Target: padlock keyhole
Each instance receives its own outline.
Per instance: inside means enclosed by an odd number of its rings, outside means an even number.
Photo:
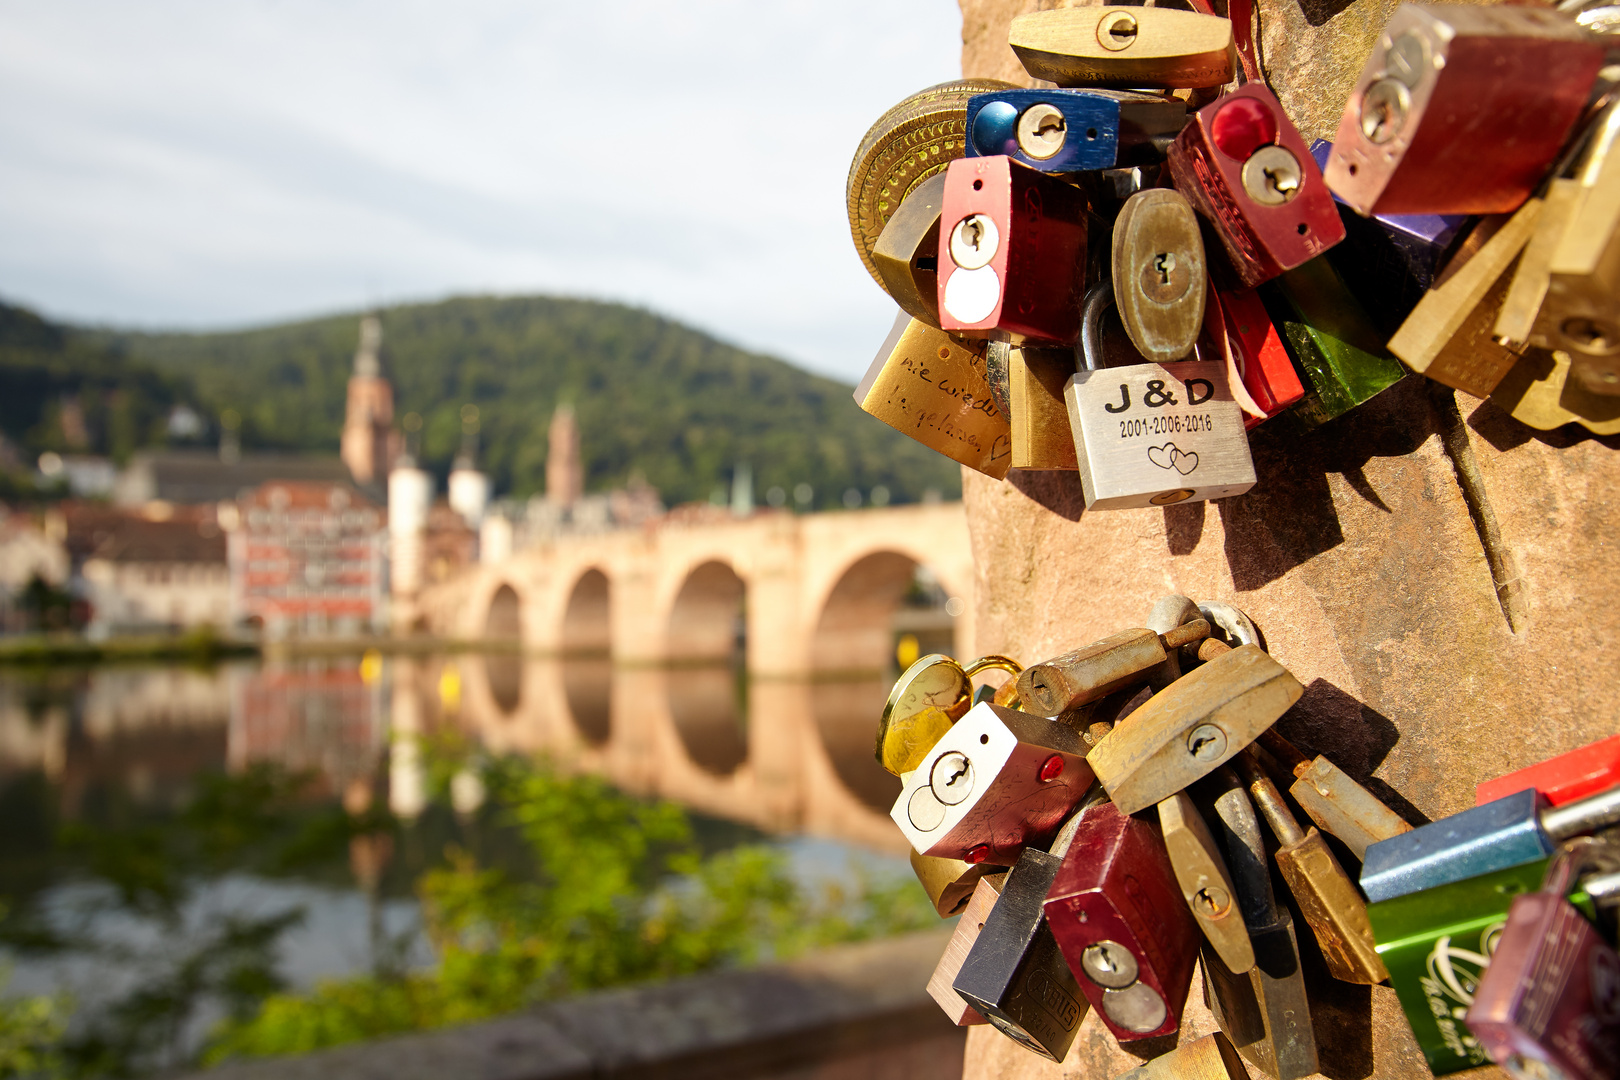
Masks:
[[[1166,286],[1170,284],[1171,275],[1176,265],[1176,258],[1174,252],[1165,252],[1154,255],[1154,269],[1160,276],[1160,284]]]

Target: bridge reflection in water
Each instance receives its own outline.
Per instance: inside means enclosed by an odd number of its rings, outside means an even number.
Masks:
[[[396,741],[425,707],[410,696],[427,697],[433,687],[459,686],[459,701],[436,703],[493,753],[544,754],[565,769],[591,772],[632,793],[669,798],[699,812],[747,823],[772,832],[809,833],[901,855],[908,849],[887,815],[901,785],[873,760],[873,736],[889,684],[882,676],[838,681],[742,678],[733,666],[667,667],[617,667],[605,658],[528,658],[515,655],[462,655],[431,663],[395,658],[392,707]]]

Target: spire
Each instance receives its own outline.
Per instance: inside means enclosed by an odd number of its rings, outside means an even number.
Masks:
[[[551,422],[548,438],[549,445],[546,469],[546,497],[548,502],[557,507],[572,507],[583,495],[583,469],[580,450],[580,434],[571,405],[564,403],[557,406]]]
[[[374,378],[380,376],[380,355],[382,340],[382,332],[380,322],[377,316],[369,314],[361,318],[359,347],[355,355],[354,375]]]

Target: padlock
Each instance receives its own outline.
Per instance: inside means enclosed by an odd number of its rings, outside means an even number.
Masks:
[[[1177,1030],[1198,954],[1199,929],[1179,896],[1179,888],[1158,828],[1146,821],[1123,813],[1111,803],[1105,801],[1086,811],[1046,897],[1045,910],[1050,928],[1081,989],[1105,1025],[1122,1042],[1167,1035]]]
[[[1491,214],[1515,211],[1539,184],[1582,112],[1604,57],[1604,45],[1564,14],[1535,7],[1404,3],[1391,15],[1346,104],[1324,175],[1332,189],[1360,214]]]
[[[1330,974],[1343,982],[1371,984],[1384,982],[1389,975],[1378,955],[1363,899],[1315,826],[1304,832],[1287,807],[1279,791],[1248,752],[1232,759],[1241,777],[1246,781],[1252,801],[1279,841],[1276,860],[1307,924],[1315,935]]]
[[[949,162],[965,153],[967,101],[979,93],[1013,88],[999,80],[967,79],[938,84],[911,95],[892,107],[866,132],[853,157],[846,183],[847,212],[854,244],[866,268],[881,286],[884,282],[872,258],[873,248],[890,218],[927,178],[943,172]]]
[[[1178,792],[1157,804],[1157,810],[1165,846],[1183,897],[1204,936],[1227,969],[1240,974],[1248,971],[1255,963],[1253,948],[1241,915],[1236,906],[1235,891],[1219,848],[1199,810],[1184,792]]]
[[[1009,28],[1008,43],[1030,76],[1064,87],[1098,87],[1183,89],[1221,86],[1233,78],[1233,26],[1228,20],[1208,14],[1161,7],[1073,7],[1033,12],[1014,17]]]
[[[1216,1032],[1170,1051],[1118,1076],[1114,1080],[1248,1080],[1249,1074],[1235,1048],[1222,1032]]]
[[[1008,353],[1008,390],[1012,439],[1012,468],[1075,471],[1078,467],[1074,442],[1069,427],[1064,393],[1068,380],[1077,370],[1073,350],[1013,346]]]
[[[1279,334],[1258,294],[1252,290],[1221,291],[1211,287],[1205,318],[1204,336],[1200,340],[1200,358],[1226,364],[1230,373],[1234,369],[1253,409],[1238,397],[1247,430],[1298,403],[1304,397],[1304,388]],[[1212,351],[1205,356],[1206,344]]]
[[[854,395],[859,408],[933,450],[996,479],[1003,479],[1010,465],[1010,427],[1006,415],[996,406],[985,378],[982,343],[961,341],[900,311],[894,325]]]
[[[1484,804],[1527,789],[1539,791],[1551,806],[1561,806],[1620,784],[1620,733],[1477,785],[1476,804]]]
[[[1090,808],[1085,806],[1057,834],[1051,852],[1027,847],[1019,856],[953,983],[953,989],[993,1026],[1028,1049],[1054,1061],[1064,1060],[1089,1006],[1049,927],[1043,905],[1073,836]]]
[[[1545,202],[1533,196],[1509,218],[1489,218],[1477,225],[1455,254],[1439,281],[1425,294],[1388,343],[1389,350],[1410,368],[1440,383],[1480,397],[1488,396],[1522,354],[1522,347],[1504,345],[1492,337],[1496,320],[1513,280],[1519,258],[1535,229]]]
[[[1533,343],[1564,352],[1571,358],[1571,380],[1588,393],[1608,397],[1620,395],[1620,217],[1620,152],[1612,149],[1620,137],[1620,105],[1612,105],[1601,115],[1578,170],[1567,224],[1550,258],[1545,300],[1529,338]]]
[[[997,406],[1010,420],[1011,414],[1009,381],[1010,377],[1011,355],[1014,346],[1009,342],[991,340],[985,349],[986,367],[986,378]]]
[[[910,862],[915,874],[938,914],[943,918],[954,917],[964,912],[980,880],[1000,872],[1000,868],[985,864],[970,864],[961,860],[930,857],[911,851]]]
[[[1369,845],[1411,831],[1412,827],[1325,756],[1308,759],[1272,728],[1257,737],[1256,744],[1296,778],[1288,791],[1319,828],[1343,842],[1359,860],[1364,860]]]
[[[966,156],[1007,155],[1020,163],[1047,173],[1074,173],[1145,165],[1161,161],[1165,147],[1186,123],[1186,103],[1156,94],[1098,89],[1049,89],[1041,90],[1008,90],[975,96],[968,104]]]
[[[1578,873],[1596,864],[1611,872],[1620,866],[1620,848],[1593,841],[1555,856],[1540,892],[1515,898],[1487,969],[1479,981],[1464,1021],[1492,1059],[1516,1076],[1547,1076],[1581,1080],[1611,1080],[1620,1075],[1620,954],[1565,896],[1577,886]]]
[[[1467,232],[1472,219],[1466,215],[1413,214],[1409,215],[1383,214],[1365,219],[1334,195],[1346,233],[1345,240],[1331,249],[1326,256],[1386,337],[1394,332],[1438,277],[1444,265]],[[1320,169],[1325,169],[1334,144],[1322,139],[1311,143],[1311,154]]]
[[[1162,635],[1146,628],[1126,630],[1028,668],[1018,676],[1018,694],[1031,712],[1052,717],[1105,697],[1116,690],[1146,681],[1150,672],[1164,663],[1172,651],[1209,634],[1209,623],[1196,618]]]
[[[1195,345],[1204,320],[1207,274],[1204,247],[1197,218],[1186,198],[1171,189],[1159,188],[1140,191],[1126,200],[1113,226],[1111,267],[1116,309],[1129,338],[1143,358],[1156,364],[1185,359]]]
[[[1086,510],[1123,509],[1219,498],[1245,493],[1257,481],[1240,410],[1230,390],[1224,365],[1203,361],[1180,362],[1170,367],[1142,362],[1121,367],[1102,367],[1102,317],[1113,302],[1113,286],[1105,281],[1088,292],[1084,303],[1082,353],[1086,365],[1069,382],[1066,395]]]
[[[1092,772],[1084,757],[1086,746],[1076,732],[1049,720],[985,702],[975,706],[938,741],[918,768],[902,777],[903,788],[890,813],[917,853],[981,863],[1010,866],[1027,844],[1042,844],[1054,835],[1092,783]]]
[[[927,990],[952,1022],[960,1027],[986,1023],[985,1017],[965,1001],[953,988],[953,984],[1003,889],[1007,875],[1005,871],[998,871],[977,880],[969,896],[965,896],[960,919],[942,955],[927,984]]]
[[[1301,375],[1305,390],[1304,397],[1289,413],[1302,428],[1310,430],[1349,411],[1402,379],[1408,372],[1384,350],[1383,339],[1327,259],[1315,259],[1261,287],[1259,293]]]
[[[1167,158],[1176,189],[1184,195],[1220,240],[1227,257],[1222,263],[1211,259],[1211,273],[1219,283],[1226,270],[1236,280],[1226,283],[1249,289],[1303,264],[1340,242],[1346,233],[1330,193],[1304,141],[1276,99],[1262,83],[1252,81],[1199,110],[1170,147]]]
[[[971,678],[987,670],[1003,670],[1015,677],[990,695],[990,700],[1001,707],[1017,707],[1016,679],[1023,667],[1007,656],[989,655],[964,668],[951,658],[937,653],[921,657],[907,668],[891,690],[879,722],[875,751],[876,760],[887,770],[898,777],[916,768],[945,732],[975,704],[972,694]]]
[[[943,170],[919,182],[883,227],[873,247],[871,259],[883,287],[905,313],[933,327],[939,327],[938,300],[938,242],[945,178]]]
[[[938,257],[938,299],[942,329],[979,337],[999,337],[1021,343],[1071,346],[1078,337],[1080,299],[1084,291],[1088,205],[1080,190],[1058,178],[1022,165],[1003,155],[956,160],[947,168]]]
[[[1256,645],[1246,644],[1218,656],[1179,679],[1124,719],[1086,756],[1097,777],[1122,812],[1132,814],[1161,801],[1221,766],[1274,722],[1304,694],[1298,679]]]
[[[1232,974],[1207,945],[1203,952],[1206,998],[1221,1030],[1227,1034],[1243,1058],[1276,1080],[1294,1080],[1318,1071],[1317,1050],[1293,924],[1287,909],[1276,904],[1256,813],[1236,774],[1225,766],[1216,772],[1212,782],[1218,792],[1213,805],[1241,913],[1250,933],[1256,963],[1245,974]]]
[[[1431,1071],[1438,1076],[1489,1064],[1487,1053],[1463,1021],[1480,976],[1489,963],[1514,897],[1539,888],[1550,860],[1543,858],[1534,862],[1369,904],[1368,915],[1380,953],[1411,1029]]]
[[[1557,842],[1620,822],[1620,786],[1550,809],[1545,798],[1532,788],[1430,823],[1368,847],[1359,882],[1369,901],[1379,901],[1544,858],[1554,851]]]

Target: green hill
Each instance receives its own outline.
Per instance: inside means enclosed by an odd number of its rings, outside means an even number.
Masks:
[[[524,496],[543,490],[548,421],[558,402],[572,402],[580,424],[588,490],[620,484],[638,469],[670,503],[707,498],[741,460],[751,463],[757,492],[809,482],[821,508],[837,504],[846,488],[889,487],[895,501],[914,501],[932,488],[951,498],[961,491],[958,467],[857,410],[849,386],[804,372],[780,360],[744,351],[646,311],[613,304],[569,299],[472,297],[382,309],[385,372],[394,383],[397,414],[415,411],[424,417],[421,451],[425,463],[443,473],[461,444],[461,407],[470,402],[480,408],[482,462],[494,477],[497,493]],[[149,333],[59,330],[59,349],[153,382],[153,398],[190,401],[209,417],[231,407],[243,416],[243,447],[336,453],[358,332],[357,313],[229,333]],[[0,426],[31,449],[41,444],[37,423],[20,430],[0,416]]]

